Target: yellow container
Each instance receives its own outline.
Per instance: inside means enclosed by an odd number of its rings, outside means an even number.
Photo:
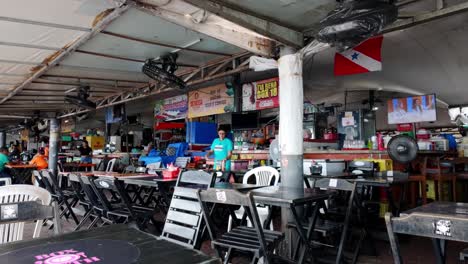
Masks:
[[[439,199],[442,201],[450,201],[451,197],[450,183],[446,182],[443,182],[441,187],[440,194],[441,197]],[[435,200],[436,198],[434,182],[433,180],[427,180],[426,183],[426,191],[427,195],[426,195],[428,199],[432,199]]]
[[[380,218],[384,218],[385,215],[388,211],[389,207],[388,203],[380,203],[379,206],[380,204],[379,216]]]
[[[378,164],[379,168],[379,171],[392,171],[393,169],[393,163],[391,159],[373,159],[369,158],[367,159],[357,159],[359,160],[368,161],[372,161]]]
[[[86,136],[86,140],[93,151],[94,150],[103,149],[104,147],[105,142],[105,138],[101,136]]]

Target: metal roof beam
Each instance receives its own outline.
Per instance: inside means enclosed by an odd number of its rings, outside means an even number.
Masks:
[[[0,41],[0,45],[3,46],[21,47],[24,48],[39,49],[46,50],[57,51],[61,49],[61,48],[47,46],[41,45],[28,44],[22,43],[18,43],[10,42]]]
[[[426,23],[439,19],[447,17],[468,11],[468,1],[462,3],[443,8],[442,9],[415,16],[411,18],[396,22],[392,24],[385,28],[382,32],[385,33],[408,28],[418,25]]]
[[[10,60],[0,59],[0,63],[5,63],[16,64],[27,65],[31,65],[36,66],[42,64],[39,62],[32,62],[26,61]]]
[[[29,74],[20,74],[10,73],[6,73],[0,72],[0,76],[5,76],[20,77],[25,77]]]
[[[145,63],[146,60],[137,59],[122,57],[114,55],[100,53],[96,52],[81,50],[77,50],[74,52],[79,53],[81,53],[89,55],[98,56],[102,57],[115,59],[128,61],[140,63]],[[186,67],[190,67],[195,68],[199,67],[198,65],[188,64],[178,63],[177,62],[178,66]]]
[[[71,30],[77,31],[81,31],[88,32],[92,30],[89,28],[73,26],[59,24],[53,23],[43,22],[30,20],[15,18],[10,17],[0,16],[0,21],[5,21],[17,23],[28,24],[32,25],[49,27],[56,28]]]
[[[242,10],[230,6],[219,1],[209,0],[184,0],[184,1],[203,9],[225,19],[233,22],[241,26],[289,46],[297,48],[302,48],[304,44],[304,37],[302,33],[263,18],[256,14],[252,14],[250,11]]]
[[[86,33],[81,36],[76,40],[55,53],[52,58],[50,62],[46,65],[41,66],[38,70],[35,71],[33,75],[26,79],[5,97],[0,100],[0,105],[7,101],[27,86],[33,81],[38,78],[49,69],[54,66],[61,61],[68,55],[101,31],[110,23],[130,8],[130,4],[124,4],[116,8],[105,17],[98,22],[92,29],[92,30]]]
[[[139,9],[145,12],[186,28],[209,36],[259,55],[270,57],[274,55],[275,41],[268,37],[264,36],[221,17],[212,14],[208,14],[198,7],[185,2],[181,0],[173,0],[162,6],[157,6],[160,1],[148,0],[144,0],[144,4],[141,0],[137,2]],[[195,18],[191,10],[199,10],[202,14],[200,18]],[[210,23],[204,23],[208,15],[210,18]]]
[[[70,79],[89,80],[108,81],[119,82],[138,83],[148,83],[146,82],[131,80],[117,79],[103,78],[93,77],[79,76],[65,75],[49,74],[45,74],[40,77],[45,78],[63,78]]]
[[[112,36],[119,38],[130,40],[143,43],[148,44],[159,46],[166,47],[183,50],[183,51],[187,51],[199,53],[215,55],[224,56],[228,56],[232,55],[230,54],[219,52],[204,50],[178,46],[164,43],[137,38],[130,36],[111,32],[107,31],[102,31],[101,34]]]
[[[75,86],[88,85],[91,87],[97,86],[105,88],[118,89],[130,89],[134,88],[133,86],[129,86],[109,85],[99,83],[79,82],[63,82],[52,80],[54,81],[45,81],[39,80],[41,81],[35,81],[31,84],[42,84],[51,85],[70,86]]]
[[[214,61],[209,63],[203,67],[189,71],[185,71],[176,75],[182,78],[185,75],[185,79],[189,80],[187,84],[189,86],[193,85],[238,73],[247,70],[248,66],[244,62],[249,60],[249,53],[244,52],[230,57]],[[153,95],[159,95],[163,99],[165,94],[167,96],[171,93],[186,93],[187,91],[178,91],[164,86],[156,88],[152,85],[147,84],[133,90],[103,98],[95,101],[97,105],[96,109],[100,109],[119,104],[144,98]],[[68,109],[60,114],[59,118],[63,118],[87,112],[90,112],[94,110],[75,108],[77,109]],[[216,74],[209,74],[211,73],[219,71],[218,67],[225,64],[227,62],[237,61],[237,62],[232,70],[227,71]],[[204,71],[205,69],[209,76],[198,74]]]

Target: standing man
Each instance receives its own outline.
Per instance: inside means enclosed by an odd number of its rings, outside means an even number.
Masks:
[[[92,163],[92,150],[89,146],[87,141],[83,141],[82,144],[82,146],[78,148],[79,152],[80,152],[81,160],[82,163]]]
[[[231,159],[233,148],[233,144],[231,140],[226,137],[226,132],[223,128],[218,128],[218,134],[219,138],[215,139],[212,144],[210,150],[207,152],[206,157],[207,158],[214,153],[214,169],[218,171],[222,171],[224,180],[229,178],[229,182],[234,182],[234,177],[230,174],[231,164],[230,157]]]

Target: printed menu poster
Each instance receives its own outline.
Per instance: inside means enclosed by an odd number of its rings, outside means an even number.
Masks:
[[[217,85],[213,86],[190,92],[188,96],[188,117],[191,118],[226,113],[235,111],[234,102],[234,91],[233,87],[227,87],[224,83]]]
[[[169,120],[185,119],[187,115],[188,107],[188,98],[186,94],[157,101],[155,105],[154,112],[155,118],[160,120],[171,121]]]
[[[249,111],[266,109],[279,107],[279,78],[274,78],[245,84],[242,87],[243,94],[242,97],[242,111]]]

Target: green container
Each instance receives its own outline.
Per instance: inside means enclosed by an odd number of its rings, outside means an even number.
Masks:
[[[72,141],[72,137],[70,136],[62,136],[61,140],[64,141]]]

